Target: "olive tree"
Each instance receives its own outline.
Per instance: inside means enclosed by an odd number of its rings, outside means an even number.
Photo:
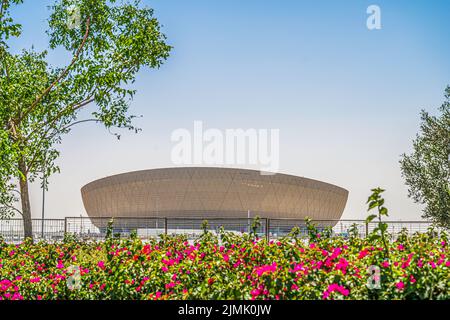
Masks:
[[[409,195],[414,201],[426,205],[422,216],[431,220],[444,227],[450,228],[450,120],[450,87],[448,86],[445,91],[445,100],[439,109],[439,116],[432,116],[427,112],[422,109],[420,131],[413,142],[413,151],[410,155],[403,154],[400,163],[403,176],[409,189]]]

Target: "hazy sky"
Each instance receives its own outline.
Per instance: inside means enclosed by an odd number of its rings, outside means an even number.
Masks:
[[[202,120],[206,128],[280,129],[280,172],[326,181],[348,189],[350,194],[343,218],[364,218],[366,214],[366,200],[371,188],[379,186],[388,190],[385,194],[391,219],[420,219],[421,208],[408,198],[399,167],[400,154],[411,151],[411,143],[419,127],[419,112],[422,107],[435,114],[442,101],[445,86],[450,83],[450,1],[237,1],[155,0],[143,2],[153,8],[173,49],[171,56],[160,70],[141,70],[136,83],[137,94],[131,105],[130,112],[144,116],[135,123],[144,130],[138,134],[123,132],[120,142],[101,126],[89,123],[77,127],[63,141],[59,163],[62,173],[52,177],[46,199],[46,216],[52,218],[85,215],[79,189],[86,183],[105,176],[129,171],[173,166],[170,156],[174,143],[169,139],[176,128],[193,129],[193,120]],[[23,24],[23,36],[11,43],[14,50],[34,46],[37,51],[47,49],[46,22],[50,1],[27,0],[14,10],[14,17]],[[367,6],[375,4],[381,8],[381,30],[367,30]],[[38,185],[32,187],[33,217],[41,217],[41,192]],[[67,61],[68,55],[58,51],[49,54],[52,64],[58,65]]]

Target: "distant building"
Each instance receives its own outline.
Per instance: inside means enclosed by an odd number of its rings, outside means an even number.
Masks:
[[[139,171],[115,175],[94,181],[81,188],[83,202],[89,217],[168,217],[197,218],[247,218],[250,212],[251,217],[258,215],[263,218],[289,218],[304,219],[307,215],[313,219],[330,220],[340,219],[348,197],[348,191],[338,186],[306,178],[283,174],[262,175],[259,171],[242,169],[202,167],[177,167]]]

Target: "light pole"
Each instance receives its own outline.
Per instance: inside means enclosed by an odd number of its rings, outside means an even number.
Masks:
[[[43,240],[44,236],[44,225],[45,207],[45,191],[46,185],[45,166],[45,158],[44,156],[44,160],[43,177],[43,182],[42,187],[43,191],[42,196],[42,208],[41,227],[41,237]]]

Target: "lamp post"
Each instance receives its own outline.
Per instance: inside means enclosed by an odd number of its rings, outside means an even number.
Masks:
[[[45,185],[43,186],[42,203],[42,210],[41,227],[41,237],[43,240],[44,236],[44,225],[45,207]]]
[[[42,205],[41,224],[41,237],[43,240],[44,236],[44,226],[45,208],[45,191],[46,185],[45,166],[45,157],[44,159],[43,178],[43,182],[42,187],[43,191],[42,196]]]

